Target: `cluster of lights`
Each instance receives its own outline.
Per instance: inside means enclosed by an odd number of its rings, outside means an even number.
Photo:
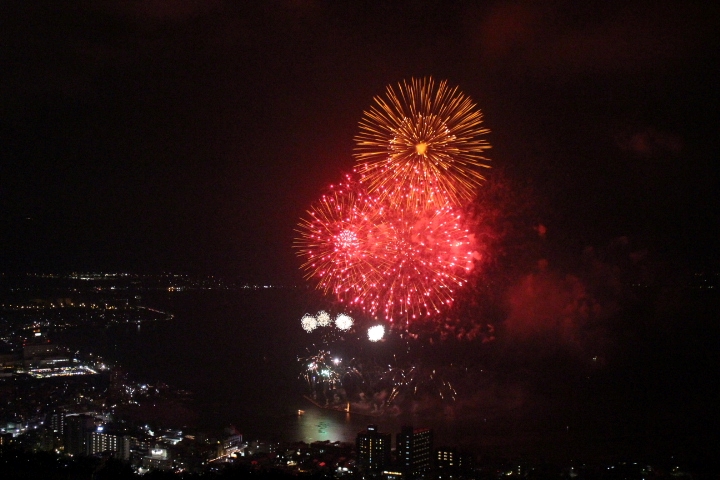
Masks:
[[[79,366],[70,366],[55,368],[41,368],[31,369],[26,373],[35,378],[48,378],[69,376],[88,375],[96,375],[98,372],[87,366],[81,365]]]
[[[457,392],[451,382],[448,375],[452,370],[440,369],[425,366],[421,363],[412,362],[403,364],[383,365],[370,360],[352,358],[345,360],[323,348],[315,352],[308,351],[307,357],[297,357],[302,369],[299,377],[306,381],[311,390],[319,395],[321,388],[326,399],[338,396],[343,404],[347,401],[346,394],[334,389],[344,386],[346,381],[350,381],[354,386],[362,389],[362,395],[370,398],[377,397],[382,391],[383,403],[381,408],[385,408],[404,398],[419,398],[430,396],[444,402],[454,402],[457,398]],[[376,324],[367,329],[368,340],[372,342],[381,342],[386,334],[384,325]],[[339,404],[336,398],[333,403]]]
[[[309,333],[320,327],[329,327],[334,324],[340,331],[346,331],[350,329],[354,323],[354,320],[348,315],[344,313],[338,314],[333,322],[331,315],[321,309],[315,316],[306,313],[301,319],[301,325],[304,330]]]

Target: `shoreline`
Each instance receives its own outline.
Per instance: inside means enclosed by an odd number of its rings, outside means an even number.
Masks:
[[[356,411],[350,410],[350,402],[344,407],[337,405],[323,405],[307,395],[303,395],[303,397],[315,406],[322,409],[335,411],[340,413],[344,413],[352,415],[357,415],[367,417],[375,418],[379,418],[383,416],[382,414],[375,414],[367,413]]]

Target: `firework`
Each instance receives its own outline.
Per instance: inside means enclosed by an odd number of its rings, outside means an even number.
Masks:
[[[376,342],[380,340],[384,337],[385,333],[385,329],[383,325],[376,325],[369,328],[367,332],[368,338],[371,342]]]
[[[301,321],[301,325],[304,330],[309,333],[313,331],[317,326],[317,321],[315,317],[311,315],[307,314],[302,317]]]
[[[338,329],[343,331],[347,331],[353,326],[354,320],[348,315],[343,313],[338,315],[335,320],[335,324]]]
[[[317,326],[320,327],[326,327],[330,325],[331,325],[332,321],[330,316],[327,312],[323,311],[319,311],[316,317],[317,319]]]
[[[481,153],[491,146],[481,137],[489,131],[481,126],[483,116],[471,99],[443,81],[437,84],[430,78],[401,81],[396,90],[388,85],[385,98],[375,97],[375,103],[364,115],[359,124],[360,131],[355,138],[356,143],[355,156],[358,163],[356,169],[371,192],[378,194],[380,199],[388,198],[395,204],[413,207],[417,204],[450,202],[459,205],[473,198],[476,188],[484,179],[479,169],[487,166],[488,160]]]
[[[358,182],[346,176],[346,181],[330,189],[308,212],[309,218],[302,219],[296,231],[300,234],[295,241],[298,256],[305,258],[302,268],[306,270],[306,278],[314,280],[317,288],[322,290],[326,293],[331,292],[338,298],[348,300],[368,285],[376,284],[380,279],[378,268],[378,261],[381,257],[377,255],[376,250],[381,247],[376,240],[376,216],[381,212],[374,200]]]
[[[362,402],[370,400],[377,396],[384,396],[382,392],[387,389],[386,371],[385,367],[372,359],[364,358],[354,358],[348,362],[344,370],[343,385],[351,399],[358,400]]]
[[[306,367],[302,370],[301,376],[308,384],[312,389],[319,385],[325,387],[333,387],[340,383],[341,378],[341,374],[338,370],[338,362],[335,362],[328,350],[321,350],[317,353],[306,357],[297,359]]]
[[[390,322],[402,320],[406,323],[417,318],[436,315],[453,302],[454,291],[463,284],[465,276],[472,270],[475,253],[473,237],[463,225],[460,213],[449,206],[436,209],[427,209],[421,212],[387,209],[382,216],[383,221],[377,230],[383,246],[381,260],[377,261],[377,268],[382,274],[379,282],[359,292],[350,302],[373,316],[379,316]]]
[[[300,251],[304,255],[312,254],[323,262],[320,269],[312,262],[310,276],[318,282],[317,287],[326,290],[332,286],[332,293],[341,302],[359,309],[372,316],[379,317],[391,322],[402,320],[406,323],[417,318],[436,315],[453,302],[454,290],[463,285],[464,278],[472,268],[475,254],[473,237],[464,226],[460,212],[449,205],[438,207],[427,205],[423,210],[405,210],[374,202],[375,212],[367,212],[372,218],[372,226],[361,226],[368,233],[364,238],[356,260],[347,259],[357,253],[340,252],[332,235],[328,235],[324,243],[325,256],[313,253],[308,249]],[[317,316],[317,326],[328,326],[331,319],[320,312]],[[340,195],[338,204],[344,205]],[[332,224],[325,229],[332,231]]]
[[[460,213],[462,203],[472,198],[476,188],[483,178],[477,168],[487,166],[481,153],[490,146],[480,138],[487,131],[480,127],[482,116],[470,99],[444,82],[437,84],[431,79],[414,79],[399,85],[397,90],[389,86],[386,98],[376,98],[376,103],[361,120],[356,149],[358,181],[348,175],[342,184],[334,186],[313,205],[299,225],[295,246],[303,260],[307,278],[326,294],[331,293],[338,301],[372,316],[397,324],[439,314],[453,302],[455,290],[462,286],[475,258],[473,237],[464,227]],[[317,317],[318,326],[326,326],[331,319]]]
[[[387,402],[388,406],[402,398],[412,398],[416,399],[427,398],[433,398],[445,402],[455,402],[457,397],[457,392],[450,381],[441,370],[426,368],[419,364],[411,364],[404,367],[389,367],[386,372],[385,379],[392,387]]]

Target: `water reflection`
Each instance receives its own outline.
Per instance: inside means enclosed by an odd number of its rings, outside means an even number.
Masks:
[[[283,434],[283,439],[288,441],[299,440],[309,443],[320,441],[331,441],[354,442],[358,432],[365,429],[368,424],[378,424],[381,431],[394,433],[399,430],[399,421],[395,418],[378,418],[323,409],[308,404],[303,415],[297,415],[293,420],[289,422]]]
[[[293,318],[306,307],[294,305],[284,294],[240,296],[233,292],[191,292],[187,295],[175,296],[168,300],[158,299],[151,305],[178,313],[171,322],[121,325],[105,328],[74,329],[58,333],[55,338],[58,342],[83,351],[91,351],[121,365],[134,378],[149,382],[159,381],[195,392],[196,425],[177,425],[183,427],[220,429],[230,424],[237,426],[249,438],[264,440],[354,442],[357,433],[376,423],[382,432],[397,433],[402,423],[434,427],[445,422],[432,422],[428,419],[388,417],[377,418],[318,408],[302,397],[304,384],[297,379],[297,354],[300,348],[295,330],[287,328],[287,318]],[[306,414],[298,416],[298,409],[303,409]]]

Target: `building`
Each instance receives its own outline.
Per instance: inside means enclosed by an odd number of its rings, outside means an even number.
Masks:
[[[15,440],[12,433],[0,433],[0,446],[14,444]]]
[[[474,464],[473,456],[469,453],[459,451],[455,448],[440,447],[436,450],[434,455],[435,461],[436,479],[449,479],[458,478],[472,471]]]
[[[4,342],[0,339],[0,377],[7,377],[12,376],[17,366],[22,366],[23,360],[22,352],[15,352]]]
[[[106,433],[101,430],[102,427],[98,427],[98,430],[90,433],[87,440],[87,455],[100,455],[108,452],[112,453],[115,458],[126,461],[130,459],[130,440],[129,436],[123,435],[119,435],[112,433]]]
[[[38,331],[36,331],[33,337],[26,339],[23,344],[22,361],[25,368],[55,368],[61,366],[72,365],[72,357],[57,345],[53,344],[46,336]]]
[[[383,480],[402,480],[405,478],[403,473],[399,471],[389,470],[384,470],[382,476]]]
[[[225,455],[229,455],[236,454],[243,451],[244,447],[242,434],[234,433],[226,438],[222,441],[223,453]]]
[[[156,469],[159,470],[171,470],[173,466],[171,458],[167,449],[156,444],[154,448],[152,448],[147,456],[143,457],[142,464],[143,469],[150,470]]]
[[[379,478],[382,474],[390,465],[391,437],[391,433],[380,433],[375,425],[369,425],[365,431],[359,432],[356,438],[356,445],[357,465],[360,478]]]
[[[64,436],[66,416],[65,412],[61,411],[56,411],[51,414],[50,413],[47,423],[55,435],[59,438],[63,438]]]
[[[74,455],[83,454],[87,454],[87,446],[89,434],[96,430],[94,417],[87,414],[68,414],[65,416],[64,429],[64,433],[63,437],[65,452]]]
[[[412,426],[403,426],[400,433],[396,437],[396,452],[398,469],[403,472],[405,478],[412,479],[420,479],[429,477],[432,467],[432,449],[433,438],[432,431],[427,428],[414,429]]]

